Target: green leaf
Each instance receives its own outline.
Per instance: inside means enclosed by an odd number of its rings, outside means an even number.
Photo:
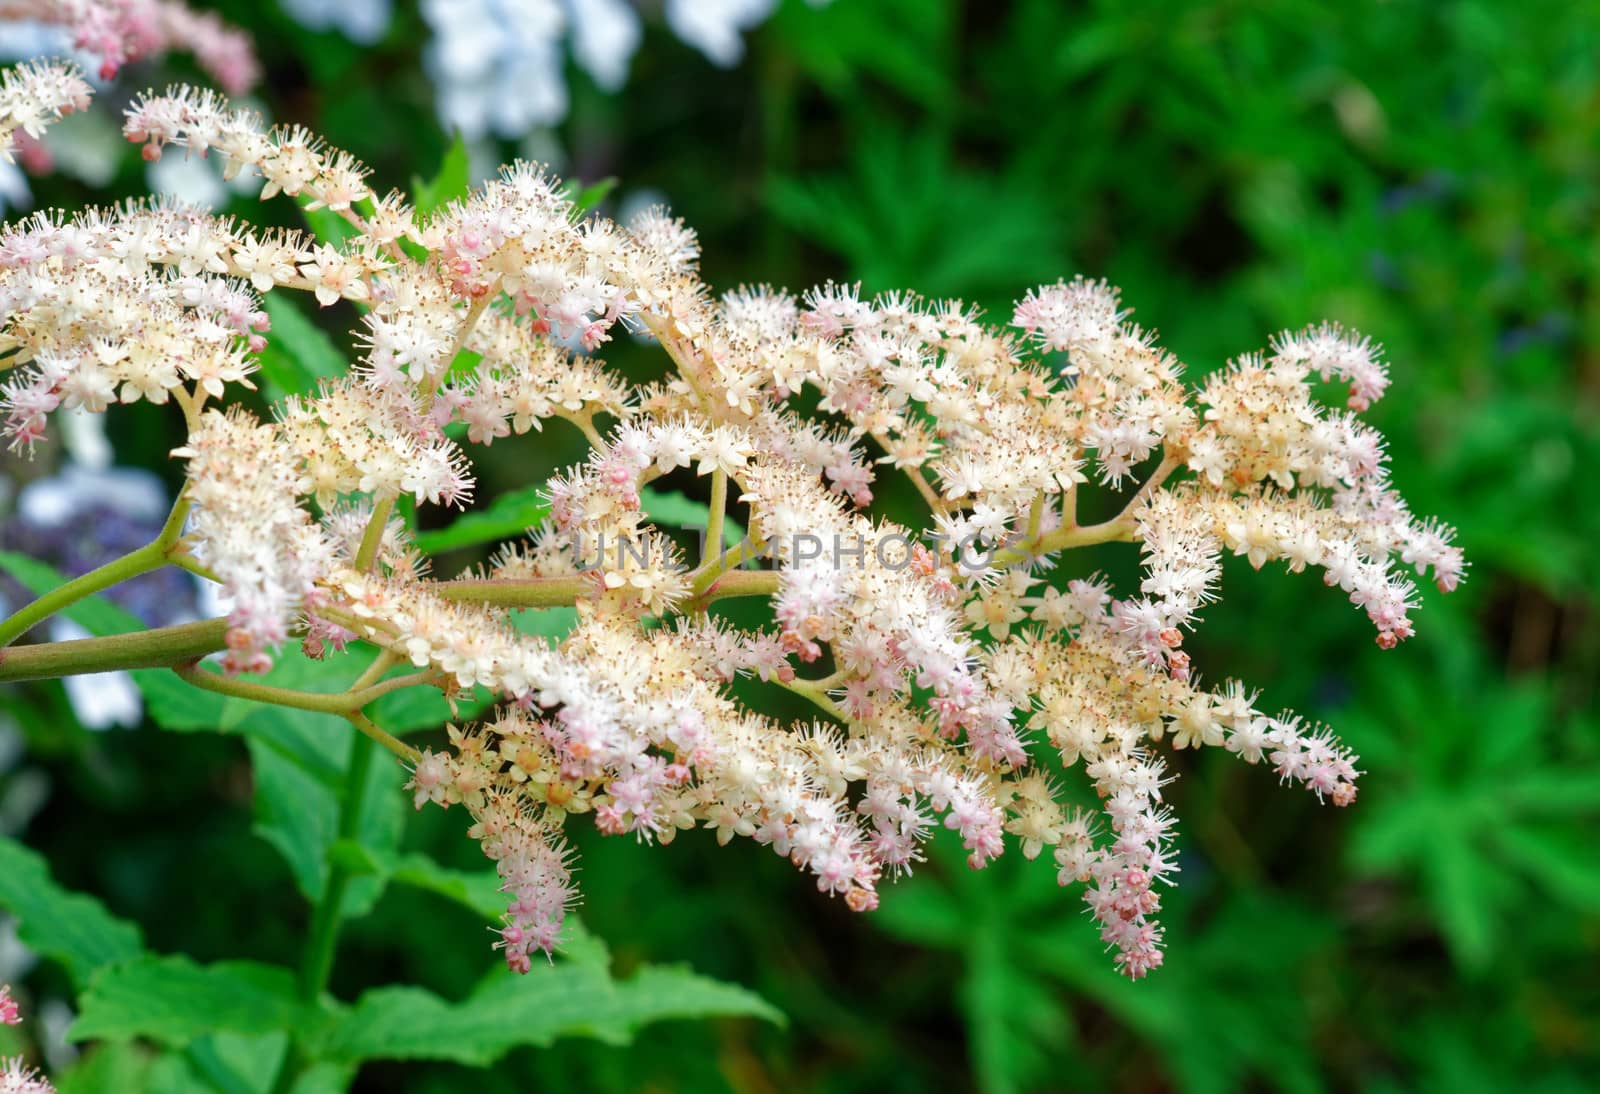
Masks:
[[[253,764],[257,833],[283,855],[301,892],[312,902],[320,899],[326,877],[328,854],[337,840],[338,817],[350,746],[356,732],[343,718],[219,695],[191,687],[169,672],[154,670],[134,673],[151,717],[166,730],[210,731],[244,735]],[[392,850],[398,843],[404,818],[403,771],[385,756],[373,763],[365,795],[360,840],[373,852]],[[368,649],[317,662],[303,656],[293,641],[285,646],[263,682],[296,690],[327,693],[341,691],[376,655]],[[386,695],[372,710],[381,723],[403,728],[437,725],[448,716],[448,707],[438,695],[421,688]],[[384,884],[380,874],[355,878],[346,896],[345,915],[354,916],[368,912]]]
[[[373,851],[358,841],[347,839],[339,839],[328,848],[326,859],[330,865],[342,868],[345,872],[354,877],[383,873],[383,866]]]
[[[309,209],[305,207],[310,198],[303,195],[298,199],[303,217],[310,231],[318,243],[341,246],[358,236],[357,228],[337,213],[327,208]]]
[[[60,613],[98,637],[146,630],[145,624],[130,613],[98,596],[88,596],[69,606]],[[68,578],[47,564],[17,552],[0,551],[0,568],[24,586],[36,597],[50,592],[67,582]]]
[[[70,1040],[148,1038],[169,1046],[182,1047],[207,1034],[220,1032],[265,1034],[299,1027],[307,1018],[306,1008],[297,998],[295,976],[286,969],[242,960],[202,966],[185,957],[147,955],[105,968],[93,978],[79,1001],[79,1016],[67,1032]]]
[[[577,608],[568,606],[557,606],[543,609],[525,609],[512,612],[511,619],[514,629],[523,634],[546,637],[553,645],[557,645],[567,637],[578,624]]]
[[[113,916],[95,899],[62,889],[54,882],[44,859],[14,840],[0,839],[0,905],[17,920],[18,937],[26,946],[62,964],[75,982],[84,985],[99,968],[140,955],[143,947],[138,927]]]
[[[418,686],[392,691],[381,697],[367,709],[368,715],[378,724],[395,734],[436,728],[448,722],[467,720],[493,702],[492,694],[480,687],[471,693],[463,692],[457,696],[453,706],[437,688]]]
[[[659,1020],[736,1016],[756,1017],[782,1024],[782,1014],[747,989],[712,980],[679,968],[645,967],[627,981],[614,982],[599,968],[562,962],[536,968],[524,977],[496,971],[468,999],[455,1004],[417,987],[380,988],[364,994],[350,1013],[336,1022],[318,1048],[319,1057],[343,1062],[377,1058],[449,1060],[471,1066],[487,1066],[518,1045],[547,1045],[563,1035],[588,1037],[619,1045],[628,1043],[639,1027]]]
[[[1504,797],[1508,805],[1533,815],[1592,814],[1600,810],[1600,771],[1571,770],[1552,767],[1537,769],[1502,783]],[[1590,726],[1585,732],[1593,734],[1595,730]]]
[[[1600,859],[1587,832],[1559,828],[1553,825],[1538,827],[1508,824],[1495,829],[1494,838],[1509,859],[1547,888],[1557,898],[1591,914],[1600,912]]]
[[[72,1066],[54,1076],[57,1094],[102,1094],[106,1091],[142,1091],[152,1089],[147,1079],[153,1062],[147,1049],[125,1042],[101,1044],[86,1051]]]
[[[348,370],[348,359],[328,334],[308,318],[293,301],[281,293],[269,293],[262,300],[271,322],[267,343],[258,358],[268,397],[276,402],[287,395],[314,392],[319,380],[338,377]]]
[[[431,213],[453,201],[464,198],[469,193],[469,159],[465,143],[459,132],[443,157],[439,170],[431,181],[426,182],[413,175],[412,185],[414,202],[418,214],[425,215]]]
[[[1047,1067],[1048,1059],[1043,1047],[1058,1044],[1069,1032],[1065,1015],[1049,985],[1036,968],[1018,960],[1003,921],[992,918],[978,926],[967,947],[966,973],[960,994],[971,1040],[973,1061],[981,1091],[996,1094],[1030,1088]]]
[[[149,1090],[162,1094],[267,1094],[269,1085],[278,1071],[288,1045],[288,1035],[282,1032],[254,1035],[219,1032],[202,1036],[181,1049],[169,1049],[156,1062]]]
[[[1482,970],[1492,958],[1501,928],[1497,897],[1504,892],[1505,884],[1492,865],[1481,858],[1462,832],[1445,828],[1435,834],[1435,845],[1422,863],[1431,899],[1445,937],[1457,959],[1468,969]]]
[[[507,897],[501,890],[502,882],[493,868],[472,872],[445,868],[423,854],[410,854],[399,858],[390,865],[389,874],[391,881],[434,893],[471,909],[488,921],[497,921],[506,909]]]
[[[544,486],[532,486],[500,495],[488,508],[465,513],[446,528],[418,533],[414,541],[417,548],[425,553],[432,554],[519,536],[542,523],[548,515],[549,505],[543,494]]]
[[[323,897],[330,860],[339,842],[338,832],[341,791],[324,783],[294,759],[288,757],[256,736],[248,740],[256,784],[256,832],[284,857],[302,894],[314,903]],[[403,830],[405,799],[400,790],[405,776],[398,766],[379,756],[369,772],[358,842],[368,857],[394,851]],[[346,918],[363,915],[372,908],[387,881],[381,872],[372,869],[351,880],[341,909]],[[350,745],[348,726],[337,735],[322,737],[322,744],[334,746],[325,756],[334,762],[333,749],[342,750],[347,757]],[[343,760],[341,756],[337,784],[343,786]]]
[[[774,15],[775,40],[783,42],[784,54],[809,75],[826,95],[852,103],[867,99],[860,86],[867,79],[880,80],[923,106],[940,110],[955,94],[951,75],[956,67],[949,61],[950,46],[960,36],[952,33],[953,13],[949,0],[880,0],[876,3],[830,5],[823,11],[811,6],[789,6]]]
[[[606,177],[584,187],[576,180],[569,180],[564,187],[564,195],[572,202],[571,219],[575,221],[581,220],[598,206],[617,187],[619,180],[614,177]]]

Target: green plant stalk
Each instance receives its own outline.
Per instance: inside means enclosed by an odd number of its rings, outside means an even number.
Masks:
[[[0,647],[8,647],[37,624],[86,597],[142,574],[158,569],[169,563],[173,547],[177,544],[190,506],[186,496],[181,494],[161,530],[152,542],[65,583],[31,602],[0,623]]]
[[[794,694],[804,698],[835,719],[848,726],[853,720],[848,713],[826,694],[831,677],[816,681],[797,678],[787,681],[773,677],[772,682]]]
[[[394,496],[385,496],[377,501],[364,532],[354,563],[356,570],[367,571],[373,567],[382,538],[395,503]]]
[[[707,551],[720,555],[724,545],[722,541],[728,490],[728,474],[720,467],[713,472],[709,505],[709,514],[705,542]]]
[[[330,862],[323,893],[316,906],[301,972],[300,989],[302,1000],[314,1004],[327,987],[333,966],[345,896],[354,874],[340,861]],[[338,839],[352,841],[358,840],[367,783],[375,753],[375,742],[365,734],[353,735],[338,820]]]
[[[697,609],[719,599],[753,596],[772,596],[778,591],[779,570],[724,570],[707,572],[699,577],[691,588],[690,605]]]
[[[218,618],[128,634],[12,647],[0,649],[0,682],[23,681],[89,673],[147,668],[163,668],[184,665],[226,647],[227,619]]]
[[[323,891],[313,910],[312,922],[299,978],[299,991],[302,1001],[315,1005],[327,988],[336,955],[345,899],[354,874],[342,861],[329,862]],[[360,825],[368,779],[375,752],[374,741],[370,736],[360,734],[352,736],[338,820],[339,840],[356,840],[360,834]],[[300,1073],[312,1062],[299,1037],[292,1035],[272,1088],[275,1093],[290,1091]]]
[[[359,714],[361,708],[392,691],[436,682],[438,675],[430,670],[379,681],[338,693],[318,693],[293,690],[212,674],[192,663],[175,667],[174,671],[188,683],[204,690],[263,703],[343,716],[352,722],[361,732],[405,761],[415,762],[418,752]]]
[[[142,668],[182,668],[226,647],[227,620],[219,618],[121,635],[0,648],[0,683]],[[576,576],[525,580],[467,580],[433,583],[430,588],[443,598],[513,608],[569,607],[594,586],[592,577]],[[778,583],[777,570],[732,570],[704,575],[705,588],[694,590],[692,602],[697,607],[720,599],[775,594]],[[228,681],[228,694],[342,715],[349,712],[348,693],[321,696],[242,681]],[[362,692],[374,692],[362,704],[407,682],[422,682],[408,677],[383,681]],[[202,688],[221,679],[208,674]],[[727,557],[737,557],[737,549],[731,549]]]
[[[1040,534],[1030,521],[1034,532],[1016,546],[996,551],[991,560],[994,565],[1006,565],[1072,548],[1107,542],[1133,542],[1137,537],[1137,514],[1149,495],[1160,487],[1183,465],[1184,459],[1180,453],[1167,452],[1151,476],[1135,493],[1117,516],[1096,525],[1080,526],[1074,522]]]
[[[523,580],[501,579],[467,579],[435,582],[429,585],[429,590],[446,599],[469,602],[485,603],[508,608],[533,608],[569,606],[585,595],[593,592],[597,586],[595,577],[586,575],[533,578]]]

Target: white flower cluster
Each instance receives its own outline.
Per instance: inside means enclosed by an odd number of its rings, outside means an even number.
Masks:
[[[317,583],[332,567],[336,557],[330,538],[297,501],[307,491],[296,451],[283,443],[275,426],[258,423],[248,412],[236,408],[226,413],[208,411],[185,445],[172,453],[189,461],[186,497],[192,507],[191,540],[196,557],[222,585],[231,603],[225,667],[230,673],[263,672],[272,665],[267,650],[284,643],[302,605],[319,597]]]
[[[694,233],[657,209],[628,226],[578,215],[552,178],[523,165],[427,218],[367,188],[365,168],[299,130],[267,130],[212,96],[182,90],[136,102],[126,132],[156,157],[170,144],[208,152],[345,217],[357,233],[340,246],[147,205],[25,223],[0,239],[1,340],[23,372],[5,388],[9,432],[28,441],[57,404],[105,408],[112,391],[179,400],[191,420],[188,548],[235,597],[227,670],[255,672],[293,629],[314,649],[363,639],[409,661],[446,694],[484,687],[501,703],[482,724],[450,730],[451,749],[417,756],[411,785],[417,805],[463,803],[511,898],[500,942],[513,969],[555,946],[574,889],[562,824],[588,814],[602,831],[664,841],[697,826],[767,844],[859,911],[876,907],[882,883],[914,867],[935,828],[952,829],[976,869],[1002,853],[1009,834],[1030,859],[1050,848],[1063,884],[1078,881],[1122,972],[1137,978],[1161,964],[1160,889],[1175,873],[1162,747],[1220,746],[1342,806],[1356,798],[1357,760],[1328,733],[1286,712],[1268,717],[1241,683],[1201,688],[1183,638],[1216,593],[1223,551],[1319,569],[1371,617],[1384,647],[1409,636],[1418,596],[1401,563],[1452,589],[1465,566],[1444,525],[1414,519],[1390,482],[1379,436],[1354,415],[1388,385],[1375,346],[1329,325],[1281,337],[1194,388],[1106,284],[1079,280],[1038,288],[1016,306],[1017,337],[961,305],[829,284],[798,298],[764,286],[713,299],[697,275]],[[391,507],[401,494],[435,505],[465,502],[472,485],[464,448],[540,428],[547,417],[566,420],[591,443],[589,458],[546,483],[551,518],[477,574],[435,581]],[[359,358],[345,376],[281,404],[274,424],[203,409],[242,380],[265,329],[253,293],[287,290],[359,304]],[[666,474],[709,479],[711,549],[689,570],[672,538],[646,516],[647,484]],[[1063,550],[1108,541],[1140,545],[1141,588],[1122,598],[1101,580],[1065,580],[1053,564]],[[594,356],[621,326],[656,339],[674,367],[666,382],[632,384]],[[821,718],[782,722],[736,701],[727,685],[742,673],[806,699]],[[905,474],[929,509],[921,529],[870,514],[877,474]],[[579,625],[557,647],[515,629],[512,609],[560,603],[577,605]],[[1109,521],[1080,524],[1078,496],[1093,481],[1141,480]],[[730,506],[745,510],[748,545],[773,563],[753,570],[719,549]],[[773,626],[743,630],[717,612],[722,598],[770,596]],[[1103,804],[1104,824],[1067,805],[1063,782],[1077,765]],[[1349,409],[1324,407],[1314,383],[1350,384]],[[134,336],[133,315],[155,316],[164,337]]]
[[[4,71],[0,76],[0,161],[9,164],[14,162],[14,146],[19,132],[26,138],[39,139],[49,125],[67,113],[88,108],[91,89],[75,66],[62,63],[22,64]]]

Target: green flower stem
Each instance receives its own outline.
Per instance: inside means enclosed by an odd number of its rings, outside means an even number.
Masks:
[[[429,585],[430,590],[446,599],[490,604],[508,608],[538,608],[571,605],[597,588],[596,579],[588,574],[515,580],[507,579],[468,579],[436,582]]]
[[[339,861],[329,862],[327,878],[321,898],[316,905],[300,978],[301,997],[308,1002],[315,1002],[327,987],[333,965],[344,901],[353,873]],[[375,743],[369,735],[352,736],[338,823],[338,837],[342,840],[358,840],[367,782],[375,752]]]
[[[190,506],[186,496],[181,494],[156,539],[150,543],[68,582],[31,602],[0,623],[0,647],[8,647],[37,624],[86,597],[139,575],[167,565],[180,536]]]
[[[25,606],[0,625],[0,645],[9,645],[35,625],[84,598],[136,576],[159,568],[166,563],[165,550],[152,542],[61,585]]]
[[[919,466],[906,465],[901,468],[907,479],[922,497],[934,515],[946,512],[950,507],[950,503],[941,497]],[[891,439],[886,431],[878,430],[869,433],[887,455],[893,451]]]
[[[349,691],[359,691],[380,681],[385,673],[401,660],[400,655],[388,649],[381,649],[378,655],[368,667],[349,687]]]
[[[691,603],[702,605],[721,599],[754,596],[772,596],[778,591],[780,571],[776,570],[728,570],[721,572],[712,572],[702,576],[691,590]]]
[[[356,570],[367,571],[373,567],[382,538],[395,503],[395,498],[391,495],[378,499],[364,531],[354,563]]]
[[[374,742],[383,746],[407,764],[413,765],[422,758],[422,753],[413,747],[402,742],[356,710],[345,714],[346,719],[368,738]]]
[[[1147,498],[1179,469],[1184,461],[1182,455],[1168,452],[1151,476],[1137,491],[1117,516],[1099,524],[1084,526],[1071,523],[1041,534],[1029,535],[1020,545],[994,552],[992,564],[1003,566],[1066,549],[1107,542],[1133,542],[1137,537],[1137,513]]]
[[[720,554],[723,548],[723,532],[728,491],[728,474],[720,467],[713,472],[709,505],[709,517],[706,532],[706,550]]]
[[[420,674],[389,679],[342,694],[303,693],[247,681],[229,680],[201,670],[193,663],[226,647],[227,620],[219,618],[129,634],[0,648],[0,683],[142,668],[176,668],[190,684],[264,702],[344,715],[397,688],[425,682]],[[537,608],[572,605],[596,586],[590,574],[522,580],[463,580],[432,583],[431,589],[444,598],[514,608]],[[780,574],[774,570],[709,570],[697,576],[688,605],[697,610],[724,598],[775,595]],[[328,618],[355,627],[363,621],[329,610]],[[739,557],[737,547],[724,554],[723,561]],[[361,697],[352,705],[351,695]]]
[[[1047,495],[1041,492],[1035,499],[1030,508],[1025,536],[1030,541],[1035,540],[1039,537],[1043,515],[1047,500]]]
[[[774,676],[771,681],[791,692],[805,698],[827,714],[846,725],[850,725],[853,720],[845,710],[826,694],[826,681],[813,681],[800,678],[784,681]]]
[[[239,679],[232,679],[206,671],[197,664],[176,666],[174,671],[191,685],[220,694],[276,705],[342,716],[352,721],[360,731],[405,761],[414,762],[418,755],[416,751],[359,714],[361,709],[383,695],[403,688],[437,683],[437,674],[429,670],[380,681],[361,688],[338,693],[314,693],[282,688]]]
[[[315,905],[299,978],[300,997],[308,1004],[315,1004],[327,989],[335,959],[346,896],[354,874],[342,860],[328,862],[328,871],[321,896]],[[364,801],[372,763],[375,754],[374,739],[369,735],[353,735],[351,741],[338,820],[338,839],[354,841],[359,838]],[[292,1036],[272,1087],[274,1093],[291,1091],[297,1078],[313,1061],[299,1037]]]
[[[0,648],[0,682],[22,681],[119,670],[172,667],[186,664],[225,648],[227,620],[219,618],[122,635]]]

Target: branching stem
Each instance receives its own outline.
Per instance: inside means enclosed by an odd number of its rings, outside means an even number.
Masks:
[[[186,492],[181,494],[156,538],[150,543],[67,582],[31,602],[0,623],[0,647],[8,647],[38,623],[85,598],[134,577],[160,568],[168,563],[180,539],[190,505]]]

